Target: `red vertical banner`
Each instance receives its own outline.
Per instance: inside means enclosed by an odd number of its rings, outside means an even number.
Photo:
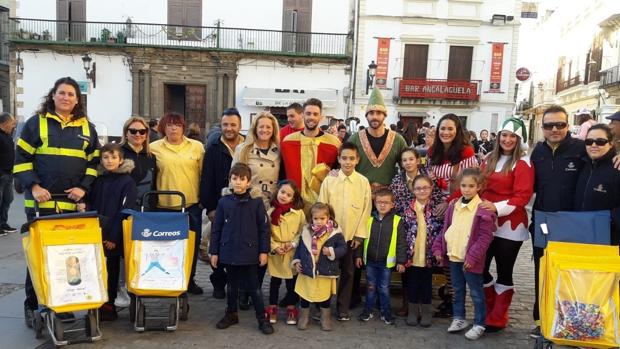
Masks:
[[[379,88],[386,88],[388,73],[389,54],[390,42],[391,40],[388,38],[378,38],[377,55],[376,64],[377,64],[375,80],[375,86]]]
[[[489,92],[501,92],[502,68],[503,64],[504,48],[504,43],[492,43],[492,57],[491,61],[490,84],[490,88]]]

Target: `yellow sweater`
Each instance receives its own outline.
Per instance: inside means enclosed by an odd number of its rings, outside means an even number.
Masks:
[[[451,226],[445,231],[445,239],[447,247],[447,254],[451,262],[464,262],[466,254],[467,246],[471,232],[473,222],[478,205],[482,201],[477,194],[468,204],[463,205],[462,198],[457,201],[454,207],[452,222]]]

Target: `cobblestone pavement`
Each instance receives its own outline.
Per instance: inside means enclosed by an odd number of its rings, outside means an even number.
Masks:
[[[211,295],[212,288],[208,277],[212,270],[204,262],[198,262],[197,283],[206,289],[203,296],[190,296],[190,307],[189,320],[179,324],[179,328],[174,332],[153,331],[142,333],[135,332],[128,320],[128,310],[121,310],[117,321],[102,323],[103,339],[95,343],[72,345],[71,348],[112,348],[116,349],[133,348],[155,349],[160,348],[283,348],[292,349],[300,346],[304,348],[429,348],[532,348],[535,342],[527,336],[532,326],[531,310],[534,297],[533,282],[533,263],[531,259],[531,245],[529,241],[523,245],[515,269],[516,292],[511,309],[511,321],[507,329],[499,333],[485,334],[479,341],[469,341],[461,334],[446,334],[450,319],[434,319],[433,326],[427,329],[407,326],[402,318],[397,319],[396,325],[389,326],[378,320],[361,323],[354,318],[361,312],[360,308],[351,311],[352,320],[345,323],[336,323],[334,332],[322,332],[317,323],[312,323],[307,331],[301,331],[280,321],[275,327],[276,333],[270,336],[263,335],[258,331],[252,311],[240,311],[240,324],[225,330],[216,330],[215,325],[222,315],[225,307],[225,300],[214,300]],[[22,305],[23,299],[23,279],[25,270],[19,234],[11,234],[0,239],[0,328],[6,329],[0,348],[54,348],[49,338],[35,341],[33,332],[24,326]],[[16,225],[24,218],[20,208],[12,209],[10,221]],[[395,312],[400,305],[400,299],[392,297],[392,306]],[[268,292],[268,278],[265,278],[264,296],[266,300]],[[468,307],[468,319],[473,317],[473,311]]]
[[[215,325],[223,313],[225,306],[225,300],[216,300],[211,297],[211,287],[208,277],[211,271],[207,265],[201,262],[198,271],[198,283],[205,288],[205,296],[190,296],[190,321],[180,323],[177,331],[136,333],[128,321],[128,313],[126,309],[119,313],[120,317],[116,322],[102,324],[104,339],[93,344],[71,346],[75,348],[149,348],[197,348],[206,346],[212,348],[293,348],[300,345],[306,348],[324,348],[328,346],[340,348],[375,348],[379,347],[396,348],[414,347],[423,348],[532,348],[535,342],[527,337],[531,326],[531,309],[533,297],[533,286],[531,254],[531,246],[525,243],[518,260],[515,276],[517,290],[511,311],[511,322],[508,328],[500,333],[486,334],[476,342],[467,341],[462,334],[452,335],[445,332],[449,324],[449,319],[434,319],[433,327],[426,329],[407,326],[402,318],[398,319],[395,326],[389,326],[378,320],[362,323],[353,318],[350,322],[338,323],[332,333],[322,332],[317,323],[312,323],[308,331],[299,331],[293,326],[288,326],[282,321],[275,325],[276,333],[270,337],[258,333],[252,310],[240,312],[240,324],[225,330],[215,330]],[[392,297],[392,305],[395,312],[400,303],[400,299]],[[40,348],[52,348],[51,343],[45,343]],[[474,312],[468,307],[468,318],[472,317]],[[362,310],[358,308],[352,311],[352,315],[356,315]],[[268,286],[263,291],[268,295]]]

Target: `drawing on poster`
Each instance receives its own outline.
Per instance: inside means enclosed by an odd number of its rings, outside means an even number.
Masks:
[[[107,299],[102,276],[102,259],[100,247],[95,244],[72,244],[68,245],[54,245],[46,246],[47,263],[46,267],[49,285],[48,306],[58,306],[82,303],[94,303],[106,301]]]
[[[184,265],[185,261],[184,254],[187,240],[162,240],[157,241],[140,241],[140,248],[134,250],[136,254],[134,258],[139,260],[138,283],[138,288],[143,289],[147,289],[180,290],[184,288],[185,280]]]

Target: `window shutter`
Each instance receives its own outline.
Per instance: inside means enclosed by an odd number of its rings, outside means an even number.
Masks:
[[[473,47],[463,46],[451,46],[449,55],[448,80],[471,80],[471,72],[473,51]]]
[[[428,45],[408,44],[405,47],[404,61],[403,72],[403,79],[426,79],[427,75],[428,53]]]

